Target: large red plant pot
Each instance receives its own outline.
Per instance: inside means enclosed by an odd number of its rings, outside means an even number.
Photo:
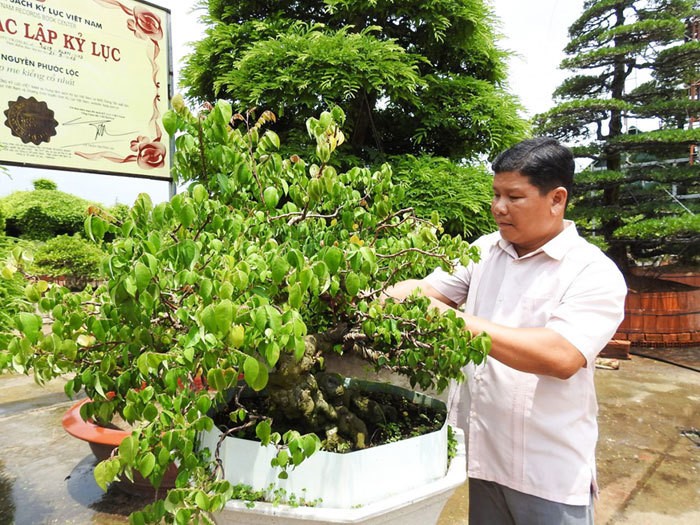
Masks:
[[[625,318],[617,331],[614,339],[622,339],[630,341],[633,346],[648,346],[652,347],[671,346],[700,345],[700,288],[689,287],[683,291],[643,292],[631,292],[627,294],[625,309]]]
[[[99,425],[92,420],[84,421],[80,414],[81,405],[90,402],[90,399],[85,399],[73,404],[63,417],[62,425],[68,434],[88,443],[92,452],[99,461],[108,459],[124,438],[130,436],[131,432],[114,426],[108,427]],[[117,481],[117,486],[124,491],[132,494],[145,495],[152,494],[154,490],[150,482],[142,477],[138,472],[134,472],[133,483],[127,480]],[[174,487],[177,474],[177,467],[173,464],[166,473],[161,484],[161,489],[168,489]]]

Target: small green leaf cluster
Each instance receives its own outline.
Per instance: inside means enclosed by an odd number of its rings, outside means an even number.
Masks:
[[[22,273],[17,271],[18,265],[22,265],[23,243],[15,239],[0,235],[0,349],[6,348],[12,332],[15,327],[14,318],[20,311],[26,311],[31,309],[32,305],[25,296],[25,287],[27,283]],[[0,369],[4,368],[0,362]]]
[[[685,214],[685,215],[652,219],[638,220],[625,225],[615,231],[615,238],[642,239],[655,238],[662,239],[666,237],[683,237],[694,240],[696,243],[700,238],[700,215]]]
[[[57,190],[58,186],[55,182],[49,179],[38,179],[33,181],[33,186],[35,190]]]
[[[39,313],[23,313],[15,320],[18,334],[0,354],[0,364],[21,373],[32,372],[40,383],[67,373],[73,374],[65,389],[70,397],[83,390],[93,401],[82,406],[81,416],[107,422],[117,413],[135,428],[114,456],[97,467],[96,477],[101,485],[139,473],[158,487],[174,461],[178,466],[176,486],[166,497],[132,519],[134,523],[164,519],[173,523],[208,522],[207,513],[220,508],[233,491],[230,485],[218,479],[214,460],[197,448],[197,434],[212,427],[211,410],[224,404],[227,392],[242,384],[257,392],[269,386],[282,358],[301,359],[309,349],[309,335],[341,331],[340,347],[361,346],[373,364],[402,372],[420,387],[444,389],[450,379],[463,379],[461,368],[468,362],[480,363],[491,348],[488,336],[468,334],[461,318],[432,309],[427,298],[415,296],[402,303],[380,299],[389,285],[440,266],[448,270],[457,260],[467,264],[478,252],[460,239],[442,235],[438,216],[419,218],[411,208],[400,208],[389,165],[374,171],[358,166],[341,173],[331,163],[334,151],[343,141],[343,113],[338,107],[307,122],[307,130],[316,147],[316,159],[308,162],[297,156],[281,157],[278,137],[264,127],[275,115],[234,114],[229,104],[220,101],[199,115],[191,114],[179,100],[172,101],[175,109],[164,116],[165,129],[176,137],[175,172],[178,181],[190,184],[187,191],[154,206],[147,195],[140,195],[124,220],[116,221],[94,208],[84,222],[88,237],[97,242],[108,235],[113,238],[101,268],[103,285],[77,292],[39,282],[28,286],[25,294],[36,306]],[[319,449],[319,439],[291,430],[281,436],[273,433],[263,414],[256,430],[259,438],[280,448],[274,463],[284,474]],[[46,334],[40,314],[52,320]]]

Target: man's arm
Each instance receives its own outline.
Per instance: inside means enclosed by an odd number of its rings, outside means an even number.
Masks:
[[[454,309],[456,309],[459,305],[448,298],[437,290],[431,285],[424,280],[412,279],[400,282],[390,287],[385,291],[384,295],[391,298],[401,301],[408,297],[413,292],[418,288],[423,296],[429,297]]]
[[[492,343],[492,348],[489,356],[512,368],[524,372],[549,376],[561,379],[567,379],[574,375],[578,370],[586,366],[586,360],[583,354],[565,338],[555,331],[547,328],[513,328],[491,322],[485,319],[470,315],[458,310],[456,314],[465,319],[467,329],[476,334],[484,332],[490,336]],[[437,298],[430,296],[434,299],[431,304],[443,312],[452,307]]]
[[[424,280],[403,280],[385,291],[386,296],[402,301],[418,288],[424,296],[431,297],[433,306],[444,312],[448,309],[455,309],[457,315],[465,319],[467,329],[474,334],[487,333],[492,341],[491,357],[514,369],[524,372],[549,376],[561,379],[567,379],[573,375],[581,368],[586,366],[586,360],[582,353],[565,338],[555,331],[547,328],[513,328],[502,325],[456,310],[459,305],[452,301]]]

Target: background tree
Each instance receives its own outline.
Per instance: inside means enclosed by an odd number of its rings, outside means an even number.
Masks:
[[[305,0],[300,2],[201,0],[199,6],[205,10],[206,37],[196,43],[182,74],[187,96],[197,100],[230,99],[241,112],[253,107],[272,110],[279,116],[274,129],[288,146],[311,144],[303,124],[308,118],[336,104],[346,110],[348,141],[341,152],[350,164],[358,161],[376,166],[393,156],[413,156],[390,161],[398,166],[397,175],[408,182],[408,199],[424,191],[411,187],[414,172],[420,179],[431,179],[428,168],[435,165],[421,156],[444,157],[455,163],[468,163],[499,152],[525,136],[526,123],[517,116],[518,102],[503,89],[506,77],[505,54],[496,47],[492,14],[484,0],[454,0],[434,2],[411,0],[399,3],[387,0]],[[455,176],[436,189],[431,207],[442,211],[441,193],[462,193],[466,180],[484,176],[474,171],[451,170]],[[482,208],[482,197],[466,202],[462,214],[472,215],[477,208],[488,225],[488,207]],[[469,224],[457,223],[452,233],[476,234]]]
[[[689,125],[690,117],[700,115],[700,100],[689,96],[688,86],[699,79],[700,49],[697,33],[697,2],[683,0],[586,0],[583,14],[569,28],[570,41],[565,50],[568,56],[560,67],[580,73],[566,79],[553,94],[560,104],[536,118],[540,132],[554,135],[572,144],[577,157],[594,161],[576,182],[573,215],[588,234],[602,237],[604,246],[624,271],[632,259],[667,254],[679,256],[686,261],[697,257],[700,244],[700,225],[697,201],[683,199],[684,195],[700,191],[700,167],[689,159],[690,146],[700,141],[700,130]]]

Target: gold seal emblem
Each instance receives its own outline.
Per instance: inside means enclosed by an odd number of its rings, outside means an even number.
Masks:
[[[8,101],[8,109],[3,112],[8,119],[3,123],[11,130],[12,135],[21,139],[25,144],[30,142],[39,146],[42,142],[49,142],[51,137],[57,135],[56,128],[58,123],[54,118],[54,112],[48,108],[46,102],[38,101],[33,97],[25,98],[21,96],[15,101]]]

